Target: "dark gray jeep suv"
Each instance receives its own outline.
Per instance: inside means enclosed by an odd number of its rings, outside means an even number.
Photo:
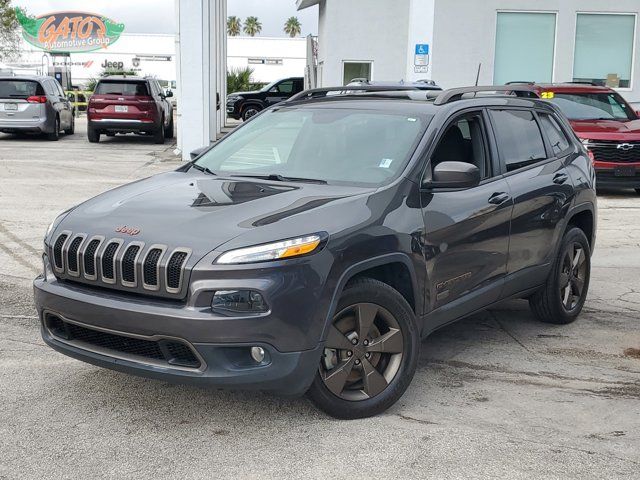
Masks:
[[[396,402],[409,385],[416,368],[421,340],[438,328],[508,298],[527,298],[536,316],[544,322],[567,324],[579,315],[587,294],[596,222],[594,171],[589,156],[558,109],[548,102],[499,94],[473,94],[501,87],[477,87],[440,92],[382,91],[366,87],[300,93],[289,101],[264,111],[183,167],[106,192],[58,216],[45,236],[44,273],[35,280],[35,299],[45,342],[64,354],[103,367],[164,380],[229,387],[253,388],[293,395],[306,393],[322,410],[342,419],[376,415]]]

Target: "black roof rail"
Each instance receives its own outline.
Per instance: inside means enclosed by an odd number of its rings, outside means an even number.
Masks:
[[[568,81],[566,82],[562,82],[565,84],[577,84],[581,85],[600,86],[605,86],[591,81]]]
[[[455,88],[446,90],[437,96],[434,102],[434,105],[442,105],[462,99],[463,95],[472,93],[474,94],[482,92],[499,92],[510,93],[525,92],[530,94],[534,92],[534,89],[529,85],[510,85],[506,86],[479,86]]]
[[[380,93],[409,91],[418,92],[425,92],[425,90],[411,85],[394,85],[390,86],[380,85],[368,85],[364,86],[353,86],[331,87],[310,89],[301,92],[289,98],[286,102],[292,102],[302,100],[326,97],[330,93],[336,93],[336,95],[347,95],[359,92],[365,93],[370,92]]]
[[[529,85],[534,85],[537,83],[533,81],[508,81],[510,82],[506,82],[505,85],[516,85],[520,84]]]

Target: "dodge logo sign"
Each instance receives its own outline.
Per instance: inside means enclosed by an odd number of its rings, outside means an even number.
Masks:
[[[138,235],[141,231],[140,229],[132,227],[124,226],[120,226],[115,229],[115,232],[124,234],[132,236]]]
[[[633,144],[626,143],[622,143],[617,145],[617,149],[621,150],[626,151],[633,149],[635,145]]]

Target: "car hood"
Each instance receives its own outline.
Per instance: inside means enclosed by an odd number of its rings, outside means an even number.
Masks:
[[[587,121],[572,121],[570,122],[575,132],[580,138],[592,140],[606,140],[629,141],[640,141],[640,120],[625,121],[609,120],[591,120]]]
[[[111,190],[81,204],[69,213],[56,228],[52,238],[64,231],[122,239],[126,241],[141,241],[147,245],[162,244],[170,248],[185,247],[192,250],[196,259],[230,241],[248,233],[247,244],[264,243],[294,236],[329,230],[322,222],[325,217],[329,223],[337,214],[332,206],[347,202],[351,198],[373,191],[365,188],[302,183],[273,182],[234,177],[217,177],[191,169],[187,172],[172,172],[158,175]],[[314,220],[310,222],[310,212],[314,212]]]

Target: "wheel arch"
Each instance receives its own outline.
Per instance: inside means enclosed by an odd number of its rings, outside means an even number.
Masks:
[[[572,208],[567,215],[567,220],[565,228],[565,233],[572,227],[580,228],[586,235],[591,251],[593,252],[596,236],[596,223],[597,221],[593,205],[585,203]]]
[[[390,286],[399,292],[408,302],[417,319],[421,319],[422,305],[423,299],[419,289],[414,265],[409,257],[402,253],[390,253],[365,260],[352,265],[345,270],[340,277],[334,289],[329,309],[325,321],[322,338],[326,339],[327,328],[336,312],[337,307],[341,294],[350,282],[360,278],[373,278]]]

